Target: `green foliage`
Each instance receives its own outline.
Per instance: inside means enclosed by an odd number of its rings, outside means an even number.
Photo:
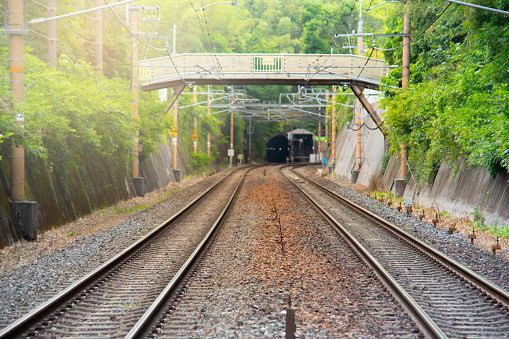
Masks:
[[[490,12],[466,9],[452,6],[445,15],[446,19],[439,20],[430,31],[420,36],[412,46],[411,63],[411,83],[409,89],[386,92],[384,103],[387,110],[385,120],[393,146],[391,152],[399,153],[399,144],[405,144],[410,148],[409,159],[414,175],[418,181],[432,183],[440,164],[446,162],[457,170],[460,158],[465,158],[469,166],[487,168],[494,178],[498,172],[509,170],[509,90],[507,86],[509,79],[509,61],[506,56],[509,52],[509,27],[507,18]],[[445,5],[438,3],[431,3],[415,0],[410,8],[415,31],[425,30]],[[389,84],[396,85],[400,70],[394,70],[385,81]],[[399,63],[401,49],[386,55],[389,61]],[[509,0],[490,3],[493,7],[508,8]],[[393,20],[393,24],[399,25],[401,21]]]
[[[509,239],[509,227],[503,227],[495,223],[495,225],[490,228],[489,231],[492,234],[501,238]]]
[[[472,215],[473,215],[473,226],[478,230],[488,230],[489,227],[485,224],[485,216],[479,208],[474,208],[474,212],[469,213]]]
[[[190,163],[188,166],[193,172],[194,173],[207,172],[207,174],[211,174],[208,166],[211,160],[212,159],[205,154],[201,153],[196,154],[194,153],[190,153]]]
[[[379,173],[379,177],[382,178],[385,173],[388,163],[390,159],[390,155],[389,154],[385,154],[382,160],[382,161]]]

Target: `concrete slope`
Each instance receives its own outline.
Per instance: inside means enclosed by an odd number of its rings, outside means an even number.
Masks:
[[[496,178],[491,178],[487,169],[469,169],[464,160],[460,160],[459,170],[456,174],[447,164],[443,164],[439,170],[432,186],[421,184],[417,191],[411,178],[404,192],[404,197],[414,197],[416,203],[428,207],[435,207],[442,211],[447,211],[453,215],[460,217],[469,217],[476,207],[484,213],[488,225],[494,225],[495,221],[500,225],[505,226],[509,225],[509,174],[498,174]],[[386,148],[383,135],[379,130],[372,130],[362,127],[363,165],[357,183],[368,187],[372,178],[378,177],[384,189],[394,191],[393,185],[394,179],[399,178],[400,168],[399,158],[390,157],[383,176],[379,177],[380,170]],[[336,160],[335,174],[351,178],[351,171],[354,165],[355,157],[356,132],[345,127],[337,137],[336,148]],[[363,111],[367,127],[374,128],[374,124]]]

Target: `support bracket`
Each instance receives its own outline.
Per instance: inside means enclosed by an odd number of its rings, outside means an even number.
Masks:
[[[372,106],[364,95],[363,92],[364,88],[356,85],[351,85],[351,87],[354,93],[363,106],[369,114],[369,115],[375,123],[380,130],[384,136],[387,136],[387,133],[383,124],[383,122],[376,112],[376,111]]]
[[[162,120],[170,110],[176,102],[178,98],[186,86],[187,85],[183,82],[171,87],[172,89],[172,93],[169,101],[170,101],[169,105],[167,107],[160,118],[159,121],[163,121]]]

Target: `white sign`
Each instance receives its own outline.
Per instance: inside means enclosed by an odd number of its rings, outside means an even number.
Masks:
[[[234,155],[234,149],[228,149],[228,156],[229,156],[233,157]]]

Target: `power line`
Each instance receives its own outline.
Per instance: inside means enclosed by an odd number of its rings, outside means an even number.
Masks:
[[[38,2],[34,0],[31,1],[43,7],[47,8],[49,7],[45,5]]]
[[[115,16],[129,33],[130,34],[143,44],[148,47],[154,49],[154,50],[165,51],[169,57],[180,79],[187,85],[187,83],[182,76],[179,71],[175,64],[171,54],[168,49],[157,48],[157,47],[152,46],[141,39],[125,24],[112,7],[110,7],[110,9],[114,14]],[[104,1],[108,4],[108,0]]]
[[[28,30],[36,34],[45,38],[49,40],[49,37],[46,36],[36,31],[29,28],[28,29]]]
[[[208,36],[208,41],[210,45],[211,50],[210,54],[214,67],[216,70],[220,78],[224,85],[228,85],[227,81],[222,76],[221,72],[221,68],[222,68],[216,56],[215,58],[215,49],[211,39],[210,31],[208,26],[208,22],[207,21],[204,12],[205,21],[205,25],[207,30],[207,34],[205,34],[201,20],[194,5],[192,4],[191,0],[188,0],[196,15],[197,16],[200,27],[201,30],[206,39],[206,41]],[[203,0],[201,2],[203,7]]]

